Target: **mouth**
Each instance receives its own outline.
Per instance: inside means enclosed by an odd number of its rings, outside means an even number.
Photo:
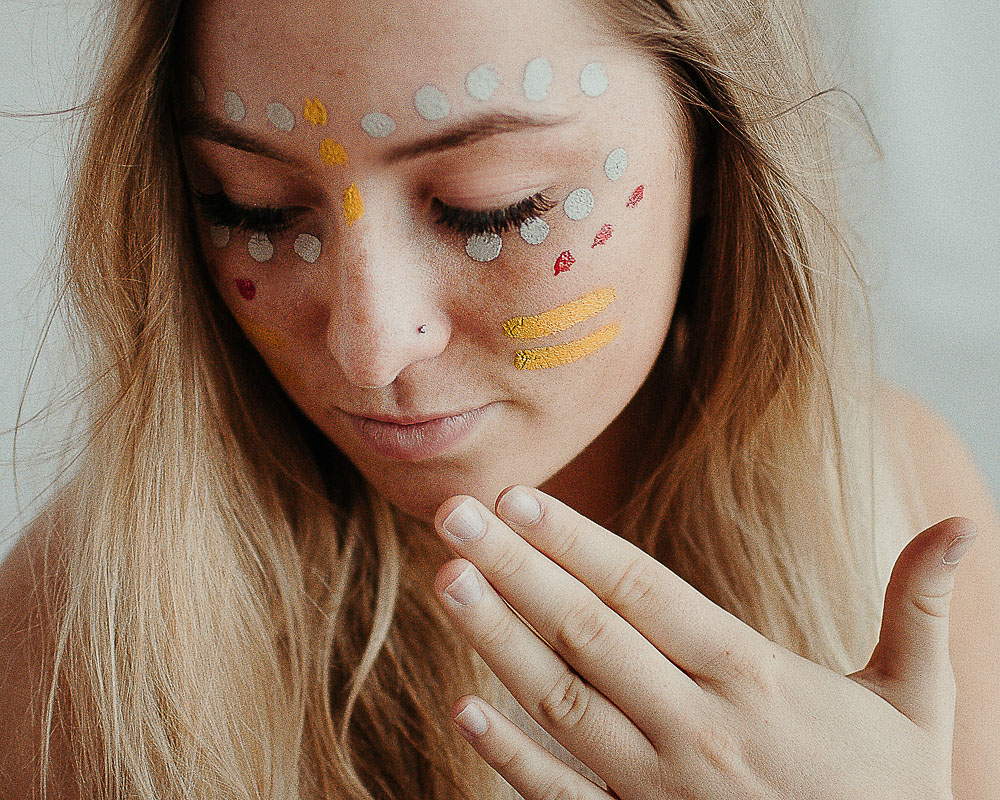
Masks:
[[[445,453],[453,449],[470,437],[479,426],[493,404],[488,404],[478,408],[446,415],[399,417],[363,417],[344,412],[361,440],[380,456],[403,461],[422,461]]]

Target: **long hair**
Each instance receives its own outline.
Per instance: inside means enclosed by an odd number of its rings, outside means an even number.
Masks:
[[[51,684],[44,700],[43,777],[54,726],[69,730],[80,795],[87,798],[364,798],[514,796],[452,729],[446,713],[457,694],[470,690],[499,705],[504,691],[421,582],[428,568],[448,558],[424,523],[389,505],[291,402],[214,291],[195,243],[173,127],[170,89],[177,81],[179,0],[118,0],[110,44],[81,136],[59,288],[73,314],[75,338],[87,354],[88,439],[52,518],[59,556],[43,578],[54,617]],[[841,237],[830,155],[828,110],[809,55],[809,36],[798,0],[597,0],[611,30],[661,65],[665,91],[677,92],[696,129],[709,214],[693,230],[677,309],[663,350],[649,378],[661,407],[649,459],[614,527],[712,599],[782,646],[843,673],[863,666],[876,640],[884,580],[877,568],[874,526],[894,508],[890,483],[878,465],[869,333],[863,289]]]

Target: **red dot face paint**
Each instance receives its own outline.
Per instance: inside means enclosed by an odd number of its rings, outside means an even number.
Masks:
[[[565,251],[560,254],[555,263],[555,275],[568,271],[575,262],[576,260],[570,251]]]
[[[237,287],[241,295],[248,301],[252,301],[256,294],[256,286],[252,280],[244,279],[237,279],[236,282]]]
[[[614,231],[613,226],[607,223],[605,223],[597,234],[592,245],[592,249],[605,244],[611,239]]]
[[[629,208],[635,208],[643,200],[644,192],[644,185],[640,185],[635,189],[626,205]]]

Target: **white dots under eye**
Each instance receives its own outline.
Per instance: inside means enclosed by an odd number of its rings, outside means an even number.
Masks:
[[[209,232],[209,238],[214,247],[218,249],[222,249],[226,247],[230,240],[231,232],[229,227],[220,225],[211,225]]]
[[[294,251],[305,261],[310,264],[314,263],[320,258],[322,251],[322,244],[318,238],[310,234],[303,233],[298,236],[294,243]]]
[[[280,130],[288,132],[293,131],[295,124],[295,116],[288,107],[281,103],[275,102],[268,104],[266,111],[266,115],[273,125]]]
[[[593,210],[595,203],[594,197],[590,190],[585,188],[579,188],[570,193],[564,202],[564,210],[566,214],[571,220],[578,221],[582,220],[589,216]]]
[[[385,114],[376,112],[372,112],[364,116],[361,121],[361,125],[365,132],[374,138],[378,139],[387,137],[396,130],[396,123],[392,118]]]
[[[520,227],[520,235],[525,242],[531,245],[540,245],[545,241],[550,231],[550,227],[547,222],[537,217],[533,217],[524,221]]]
[[[526,99],[533,101],[540,101],[545,99],[548,95],[554,76],[552,67],[549,61],[543,57],[532,59],[526,66],[523,81],[523,88]]]
[[[593,62],[586,65],[581,72],[580,79],[581,90],[589,97],[597,97],[603,94],[607,89],[609,84],[606,70],[604,66],[601,62]]]
[[[468,240],[466,247],[466,251],[470,258],[478,262],[488,262],[496,259],[500,254],[502,247],[502,240],[501,236],[495,233],[489,232],[489,233],[473,235]]]
[[[229,119],[235,122],[240,122],[245,118],[246,114],[245,106],[241,98],[233,91],[226,91],[223,95],[223,104],[226,115]]]
[[[612,181],[616,181],[622,177],[627,169],[628,159],[626,151],[622,148],[617,148],[610,153],[606,161],[605,170],[607,177]]]
[[[248,250],[252,258],[259,262],[265,262],[270,260],[274,254],[274,248],[267,235],[259,232],[252,235],[248,242]]]
[[[417,91],[414,97],[414,103],[419,114],[427,121],[437,121],[447,116],[450,112],[450,104],[443,92],[434,86],[426,85]]]
[[[479,101],[488,101],[498,89],[501,83],[501,79],[498,71],[494,66],[487,64],[482,64],[471,71],[466,78],[466,89],[470,96]]]

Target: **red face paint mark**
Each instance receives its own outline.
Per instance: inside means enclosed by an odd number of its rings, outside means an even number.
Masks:
[[[605,244],[612,238],[613,233],[613,229],[612,225],[605,223],[597,234],[592,245],[592,249]]]
[[[635,190],[627,203],[627,208],[634,208],[643,200],[644,192],[644,186],[640,185]]]
[[[246,279],[237,279],[236,282],[237,287],[241,295],[248,301],[252,301],[256,294],[256,287],[253,281]]]
[[[555,263],[555,275],[556,275],[569,270],[576,260],[570,251],[565,251],[560,254]]]

